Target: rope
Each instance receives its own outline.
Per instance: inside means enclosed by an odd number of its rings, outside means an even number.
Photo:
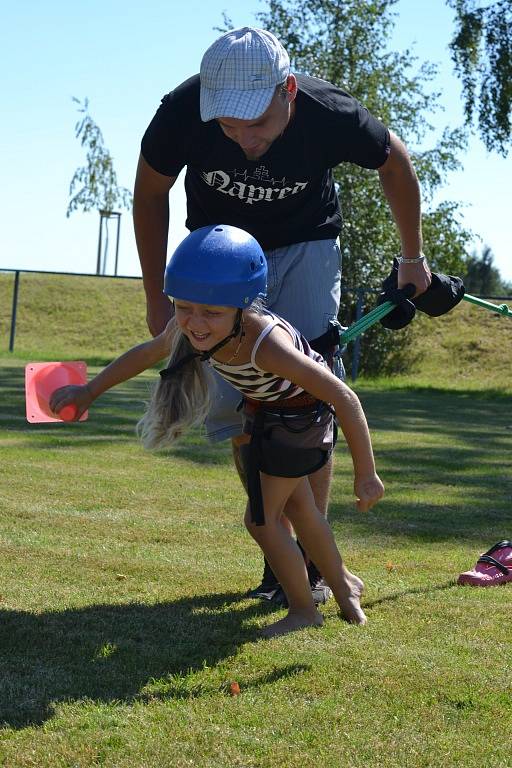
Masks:
[[[395,308],[396,304],[388,300],[364,315],[357,321],[347,328],[340,336],[340,343],[345,344],[351,341],[371,327]],[[497,305],[466,293],[463,297],[464,300],[505,316],[512,317],[512,310],[505,304]]]
[[[506,316],[512,317],[512,310],[505,304],[497,305],[474,296],[465,293],[463,299],[469,302]]]
[[[388,301],[375,308],[355,322],[340,335],[340,340],[341,344],[345,344],[354,339],[376,323],[394,309],[396,305],[392,301]]]

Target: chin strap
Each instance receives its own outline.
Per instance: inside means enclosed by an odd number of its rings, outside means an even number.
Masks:
[[[193,352],[186,355],[175,363],[159,372],[161,378],[165,380],[171,377],[186,364],[197,358],[201,361],[207,361],[217,351],[228,343],[231,339],[236,337],[240,333],[242,318],[242,309],[238,309],[232,332],[222,340],[209,350],[202,352]]]

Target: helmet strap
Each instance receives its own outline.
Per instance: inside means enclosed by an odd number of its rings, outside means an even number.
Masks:
[[[237,337],[241,330],[243,334],[242,314],[243,310],[238,308],[233,329],[230,334],[223,339],[210,349],[203,352],[193,352],[186,355],[175,363],[159,372],[161,378],[165,380],[171,377],[186,364],[197,358],[203,362],[209,360],[216,352],[227,344],[232,339]]]

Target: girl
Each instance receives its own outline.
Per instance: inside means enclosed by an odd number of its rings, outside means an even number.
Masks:
[[[255,239],[244,231],[228,225],[204,227],[191,233],[177,248],[166,269],[164,292],[174,300],[175,316],[159,336],[127,351],[84,386],[67,386],[55,391],[49,402],[55,414],[66,405],[75,404],[77,420],[96,398],[109,388],[140,373],[170,354],[168,367],[162,371],[147,411],[136,428],[144,444],[149,449],[166,447],[192,425],[202,423],[208,410],[208,381],[206,361],[243,394],[246,442],[242,449],[250,496],[244,520],[249,532],[259,545],[286,593],[289,609],[287,616],[264,629],[263,636],[271,637],[324,622],[313,602],[303,555],[281,518],[288,500],[293,513],[290,519],[297,536],[331,588],[345,620],[362,625],[367,619],[359,603],[364,583],[345,568],[326,519],[317,510],[307,475],[325,465],[335,444],[335,428],[332,405],[352,455],[355,477],[354,488],[359,510],[368,510],[382,497],[384,488],[376,472],[367,423],[357,396],[329,371],[323,359],[289,323],[263,308],[259,298],[266,290],[267,267],[263,251]]]

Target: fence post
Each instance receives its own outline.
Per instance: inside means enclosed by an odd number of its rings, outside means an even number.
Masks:
[[[352,364],[351,377],[353,382],[357,380],[360,354],[360,346],[361,340],[359,335],[354,341],[352,360]],[[356,322],[363,316],[364,303],[363,299],[364,295],[364,289],[358,288],[356,292],[357,296],[356,307],[356,315],[355,320]]]
[[[16,321],[17,309],[19,286],[20,275],[20,271],[16,271],[15,274],[11,317],[10,339],[9,344],[9,351],[12,352],[14,348],[14,342],[16,326]]]
[[[99,229],[98,242],[97,263],[96,274],[99,275],[101,274],[101,262],[102,240],[102,228],[103,220],[102,215],[100,210],[100,220]]]

